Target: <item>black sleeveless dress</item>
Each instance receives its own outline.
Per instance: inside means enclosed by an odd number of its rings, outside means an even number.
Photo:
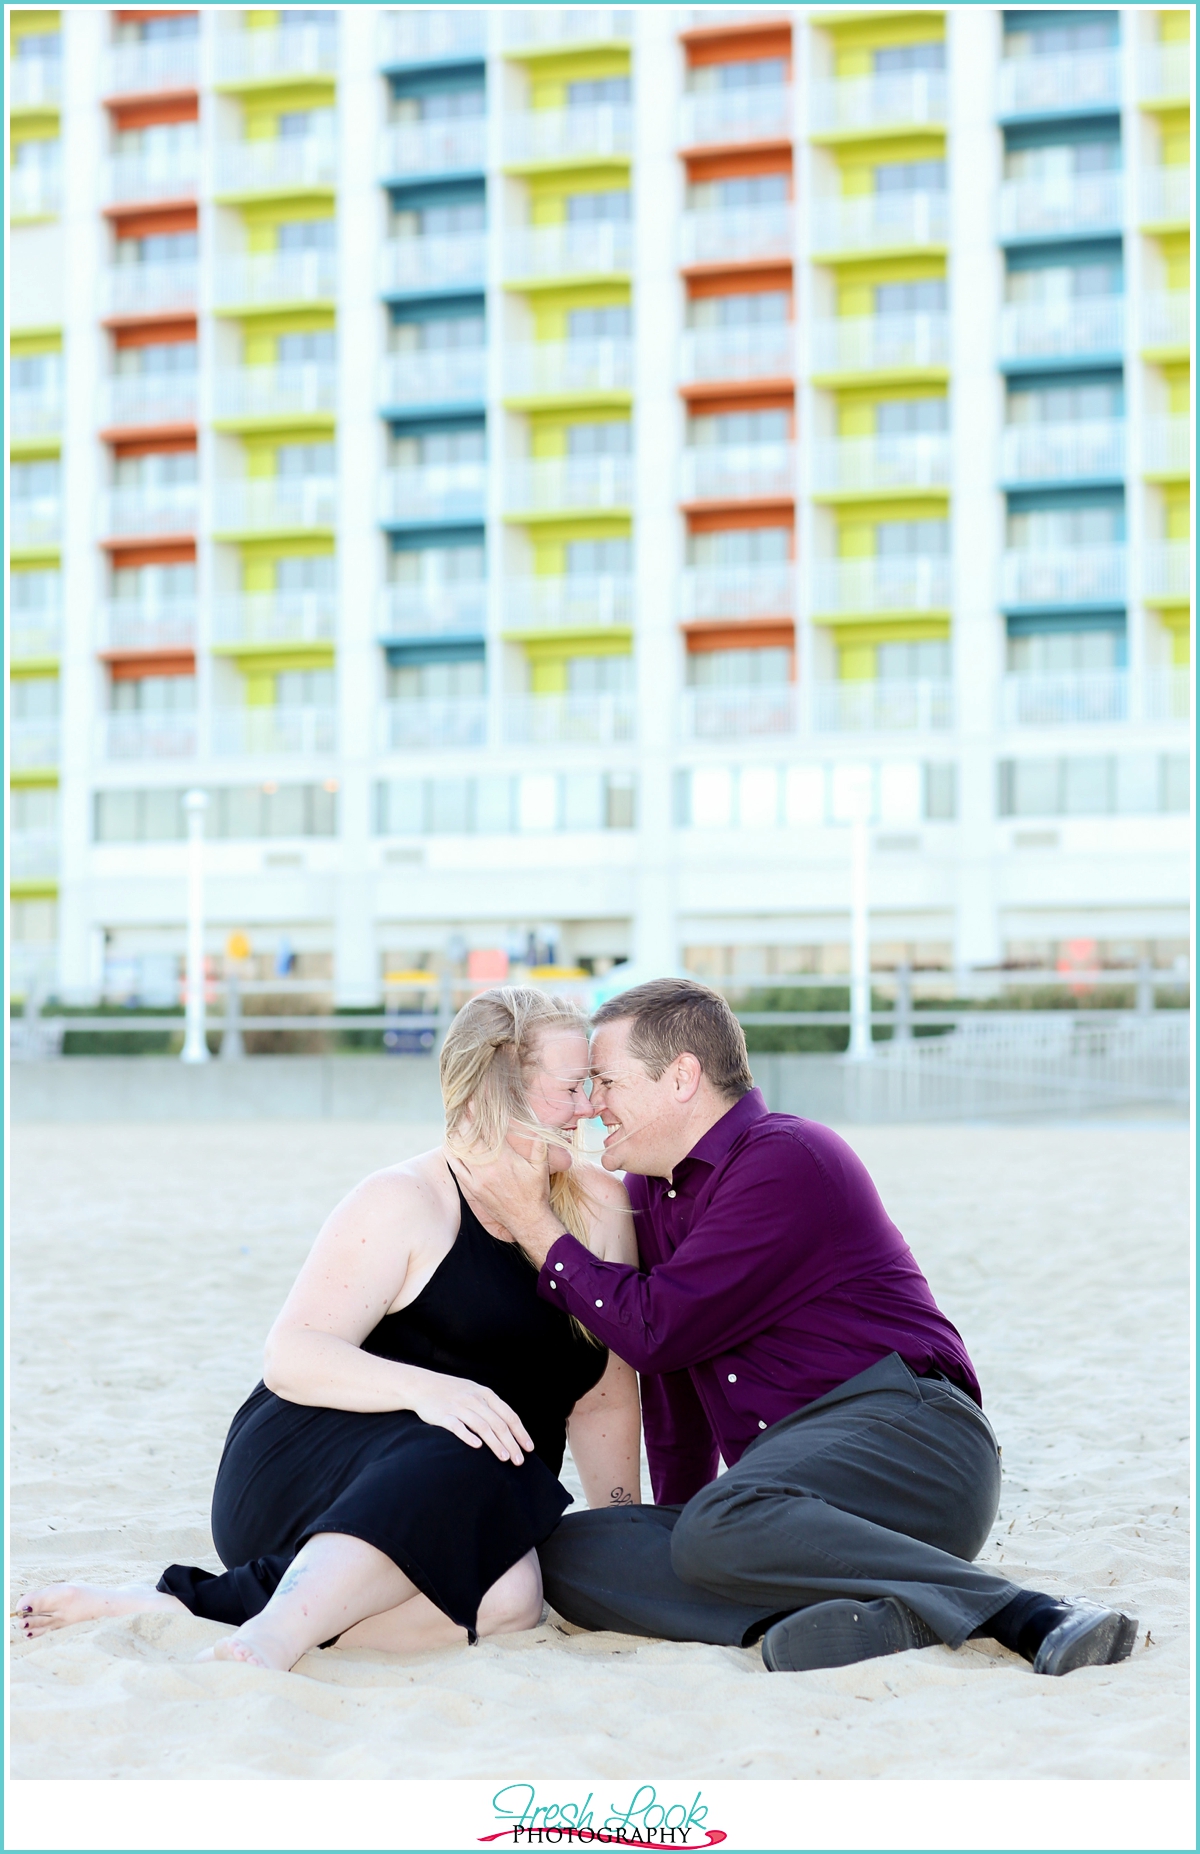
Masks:
[[[474,1636],[479,1602],[501,1575],[553,1532],[571,1498],[557,1478],[564,1456],[567,1416],[604,1373],[608,1354],[536,1294],[537,1272],[518,1248],[492,1238],[460,1195],[460,1227],[453,1246],[412,1304],[383,1318],[361,1345],[371,1354],[488,1385],[519,1414],[536,1446],[520,1466],[500,1461],[485,1444],[475,1448],[411,1412],[357,1413],[288,1403],[259,1383],[232,1421],[217,1475],[212,1508],[213,1541],[227,1572],[222,1576],[179,1564],[169,1567],[158,1584],[198,1615],[237,1625],[263,1609],[297,1551],[316,1533],[341,1533],[363,1539],[387,1555],[440,1610]]]

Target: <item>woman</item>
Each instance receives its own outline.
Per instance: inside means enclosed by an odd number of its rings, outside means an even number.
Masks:
[[[567,1435],[590,1506],[640,1502],[637,1382],[632,1370],[536,1292],[536,1271],[505,1233],[491,1233],[471,1206],[470,1160],[495,1155],[506,1138],[526,1155],[548,1148],[553,1203],[565,1226],[605,1259],[637,1259],[624,1186],[597,1168],[571,1162],[570,1137],[589,1113],[586,1021],[575,1007],[532,990],[499,987],[470,1001],[451,1025],[440,1063],[447,1129],[445,1146],[370,1176],[328,1218],[266,1342],[264,1377],[233,1420],[217,1475],[211,1525],[225,1575],[171,1565],[157,1584],[114,1591],[60,1584],[27,1594],[17,1612],[27,1637],[97,1616],[180,1609],[240,1626],[209,1653],[282,1671],[317,1644],[411,1651],[537,1626],[543,1604],[536,1548],[555,1529],[570,1497],[557,1479]]]

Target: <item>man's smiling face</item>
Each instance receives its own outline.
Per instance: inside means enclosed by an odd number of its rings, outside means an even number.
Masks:
[[[658,1177],[669,1173],[677,1147],[679,1114],[670,1065],[657,1081],[628,1046],[633,1019],[618,1019],[600,1026],[593,1034],[590,1053],[592,1081],[591,1111],[602,1119],[607,1132],[602,1158],[604,1168],[611,1171],[625,1170]]]

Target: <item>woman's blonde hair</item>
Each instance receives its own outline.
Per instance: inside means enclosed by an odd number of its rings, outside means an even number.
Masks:
[[[472,1155],[485,1160],[498,1154],[510,1130],[541,1138],[570,1150],[578,1150],[576,1139],[560,1130],[542,1127],[532,1112],[526,1092],[526,1075],[536,1061],[539,1040],[549,1030],[588,1031],[588,1018],[577,1005],[530,988],[504,986],[478,994],[461,1009],[450,1026],[440,1057],[440,1077],[446,1120],[446,1144],[455,1155],[469,1161]],[[550,1205],[567,1230],[587,1245],[590,1200],[576,1165],[551,1175]]]

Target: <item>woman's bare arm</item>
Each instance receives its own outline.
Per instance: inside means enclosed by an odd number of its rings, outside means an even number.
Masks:
[[[570,1448],[590,1507],[640,1503],[641,1419],[636,1372],[613,1353],[599,1383],[574,1407],[567,1426]],[[600,1259],[637,1264],[638,1258],[632,1215],[623,1183],[597,1167],[587,1166],[581,1175],[590,1201],[588,1245]]]

